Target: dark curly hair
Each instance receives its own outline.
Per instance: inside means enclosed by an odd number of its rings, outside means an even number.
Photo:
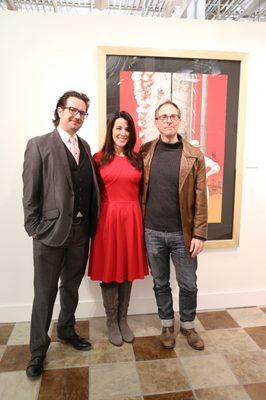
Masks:
[[[81,100],[85,103],[86,107],[86,111],[88,110],[90,102],[89,98],[83,93],[75,91],[67,91],[59,98],[57,103],[56,108],[54,112],[54,116],[53,123],[55,126],[56,128],[59,124],[60,120],[57,109],[60,107],[64,108],[66,106],[67,100],[69,97],[73,97],[77,98]]]

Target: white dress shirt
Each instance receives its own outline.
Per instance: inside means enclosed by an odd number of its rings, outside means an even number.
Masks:
[[[70,142],[69,140],[71,135],[62,129],[63,128],[58,127],[57,126],[57,130],[63,142],[67,147],[70,151]],[[76,134],[72,135],[77,141],[78,143],[78,138]],[[82,215],[80,211],[79,211],[77,215],[77,217],[82,217]]]

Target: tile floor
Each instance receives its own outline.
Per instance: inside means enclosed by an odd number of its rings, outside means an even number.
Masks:
[[[45,363],[45,371],[42,377],[36,381],[29,381],[24,373],[29,357],[28,343],[29,337],[29,323],[0,324],[0,400],[7,400],[170,400],[266,400],[266,308],[252,307],[217,311],[199,312],[197,318],[197,328],[205,342],[206,347],[204,351],[195,351],[188,346],[185,337],[178,335],[175,350],[165,350],[160,346],[158,338],[161,328],[157,315],[138,315],[129,317],[129,323],[134,331],[136,338],[133,344],[124,344],[119,348],[111,345],[106,338],[105,318],[94,318],[78,321],[76,327],[79,334],[90,339],[93,344],[93,350],[88,352],[77,351],[57,341],[55,321],[50,330],[52,341]]]

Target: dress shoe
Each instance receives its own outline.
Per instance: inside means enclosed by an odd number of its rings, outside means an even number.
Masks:
[[[187,341],[188,343],[193,349],[198,350],[203,350],[204,348],[204,342],[196,331],[195,329],[185,329],[181,327],[180,330],[180,331],[183,335],[187,337]]]
[[[29,362],[26,371],[27,377],[31,379],[35,379],[39,377],[42,374],[43,370],[43,357],[33,357]]]
[[[64,342],[62,343],[67,343],[73,346],[75,349],[83,351],[87,351],[91,350],[92,346],[90,342],[85,339],[81,337],[75,333],[72,336],[68,337],[58,337],[60,341]]]
[[[172,327],[163,327],[162,330],[161,334],[159,338],[160,341],[163,347],[167,349],[171,349],[175,347],[175,341],[174,326],[170,326]]]

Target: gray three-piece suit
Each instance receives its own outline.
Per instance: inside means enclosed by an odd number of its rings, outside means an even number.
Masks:
[[[29,236],[37,235],[33,241],[34,267],[34,299],[32,313],[31,328],[30,349],[33,356],[45,356],[50,342],[48,331],[52,316],[53,308],[58,288],[58,282],[60,277],[60,301],[61,309],[58,321],[58,335],[62,338],[73,335],[75,320],[74,314],[78,303],[78,289],[85,271],[88,255],[90,237],[95,233],[97,225],[99,206],[99,191],[89,145],[79,137],[80,159],[78,166],[74,158],[61,139],[58,132],[55,130],[48,134],[31,139],[28,143],[25,153],[23,173],[23,201],[25,221],[25,228]],[[82,215],[82,219],[76,217],[78,212]]]

